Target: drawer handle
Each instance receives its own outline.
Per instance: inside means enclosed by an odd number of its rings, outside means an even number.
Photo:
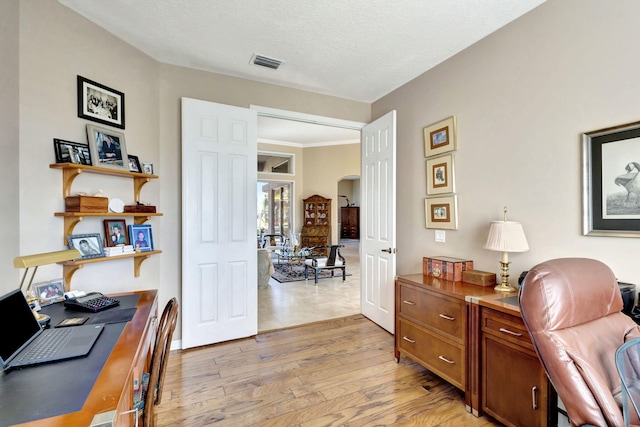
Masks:
[[[537,387],[533,385],[532,390],[532,408],[535,410],[539,409],[538,408],[536,396],[537,391]]]
[[[403,301],[404,304],[412,305],[416,305],[416,303],[412,301],[404,300]]]
[[[404,340],[410,343],[415,343],[415,341],[405,336],[403,336],[403,340]]]
[[[520,337],[523,335],[521,333],[517,333],[504,328],[500,328],[499,331],[505,333],[515,336]]]
[[[448,316],[444,314],[440,313],[442,314],[439,314],[439,318],[440,317],[447,320],[452,321],[456,320],[455,319],[455,317]]]
[[[437,357],[439,358],[439,359],[445,362],[450,364],[454,364],[455,362],[444,357],[444,356],[441,355]]]

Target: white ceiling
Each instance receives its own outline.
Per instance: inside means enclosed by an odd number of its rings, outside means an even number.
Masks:
[[[57,0],[63,4],[160,62],[254,80],[369,103],[375,101],[544,2],[542,0],[236,0]],[[280,69],[274,70],[251,64],[254,53],[284,61]],[[263,138],[277,140],[279,136],[271,135]],[[319,139],[345,137],[328,135]]]

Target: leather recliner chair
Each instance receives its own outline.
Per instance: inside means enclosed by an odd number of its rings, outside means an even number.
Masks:
[[[563,258],[543,262],[532,268],[524,279],[519,295],[521,314],[539,358],[550,380],[564,404],[572,425],[624,426],[620,397],[621,381],[615,366],[615,353],[617,348],[627,340],[640,336],[640,329],[632,319],[621,312],[623,304],[617,281],[612,271],[600,261],[583,258]],[[632,424],[638,424],[638,420],[631,419]]]

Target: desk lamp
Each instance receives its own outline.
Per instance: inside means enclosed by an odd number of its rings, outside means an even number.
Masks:
[[[524,252],[529,250],[529,248],[523,228],[519,222],[507,221],[507,209],[505,206],[504,211],[504,221],[492,221],[487,239],[484,248],[490,250],[502,252],[501,267],[501,283],[494,288],[496,291],[505,292],[510,292],[518,290],[509,285],[508,276],[509,263],[508,256],[508,252]]]
[[[30,305],[39,298],[30,295],[28,291],[32,284],[36,272],[39,266],[51,264],[81,258],[82,256],[77,249],[70,249],[59,251],[23,256],[19,256],[14,259],[14,268],[25,268],[20,285],[20,289],[24,292]],[[43,315],[34,310],[34,315],[41,325],[46,325],[50,319],[49,316]],[[30,267],[34,267],[33,271],[27,286],[23,288]]]

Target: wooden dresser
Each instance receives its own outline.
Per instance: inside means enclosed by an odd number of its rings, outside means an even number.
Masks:
[[[396,277],[395,356],[398,361],[403,354],[465,392],[465,403],[468,410],[477,416],[486,413],[508,426],[520,427],[557,425],[556,394],[548,381],[520,316],[516,292],[507,294],[496,292],[492,286],[484,287],[461,282],[452,282],[417,274]]]
[[[467,372],[468,352],[467,321],[467,305],[465,296],[493,294],[493,289],[460,282],[451,282],[419,274],[417,275],[399,276],[396,281],[396,313],[395,356],[398,361],[400,356],[404,354],[465,392],[467,406],[470,410],[471,405]]]
[[[340,210],[341,234],[341,238],[355,239],[359,239],[359,207],[352,206],[348,207],[341,207]]]

